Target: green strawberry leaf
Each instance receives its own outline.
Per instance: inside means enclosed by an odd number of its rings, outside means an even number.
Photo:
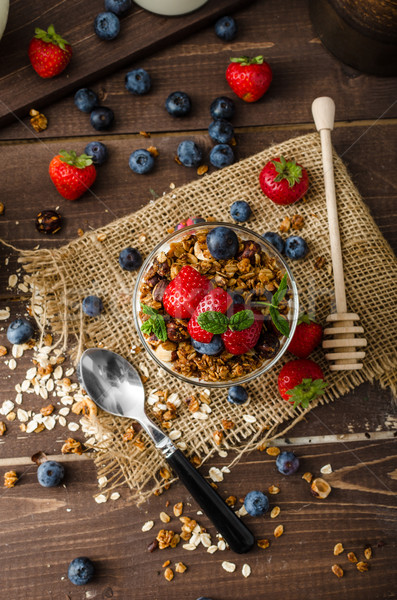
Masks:
[[[324,394],[327,384],[323,379],[319,379],[313,380],[309,378],[307,379],[303,379],[301,383],[291,390],[289,390],[285,393],[290,397],[288,401],[293,402],[293,408],[300,406],[303,408],[307,408],[312,400]]]
[[[159,314],[159,312],[155,309],[141,303],[141,308],[144,313],[151,316],[155,316]]]
[[[285,273],[281,280],[278,288],[272,298],[272,302],[273,306],[277,307],[283,299],[285,296],[288,289],[287,280],[287,273]]]
[[[296,164],[296,160],[288,161],[282,156],[280,156],[280,162],[275,160],[272,161],[273,164],[277,173],[277,175],[274,180],[276,182],[282,181],[283,179],[287,180],[290,188],[301,181],[302,177],[302,167]]]
[[[229,328],[233,331],[241,331],[246,329],[250,327],[254,322],[254,314],[252,310],[243,310],[236,313],[230,317],[229,322]]]
[[[275,326],[284,336],[288,337],[290,333],[290,329],[288,321],[279,313],[278,309],[273,306],[269,307],[269,311],[272,321]]]
[[[223,333],[227,330],[229,321],[227,316],[222,313],[214,311],[206,311],[199,314],[197,318],[198,323],[202,329],[211,333],[215,334],[219,334]]]
[[[60,160],[72,166],[74,166],[80,169],[84,169],[84,168],[93,164],[92,157],[86,154],[82,154],[78,157],[77,153],[73,150],[69,152],[62,150],[59,152],[60,156]]]
[[[65,50],[65,45],[69,45],[69,43],[56,33],[54,26],[50,25],[46,31],[39,28],[35,28],[35,37],[47,43],[52,43],[59,46],[63,50]]]
[[[242,67],[243,66],[248,66],[251,64],[263,64],[264,60],[263,56],[259,54],[259,56],[252,58],[246,56],[238,57],[231,57],[230,60],[233,63],[240,63]]]
[[[303,313],[299,315],[299,316],[297,324],[305,323],[306,324],[310,324],[311,322],[316,323],[316,322],[314,314],[310,313]]]

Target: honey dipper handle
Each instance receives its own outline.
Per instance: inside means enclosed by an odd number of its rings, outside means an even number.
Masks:
[[[329,229],[331,251],[335,290],[336,309],[338,313],[345,313],[347,310],[343,266],[336,198],[335,189],[332,151],[331,136],[331,131],[334,125],[335,105],[333,100],[328,97],[317,97],[312,104],[312,112],[316,128],[320,134],[322,150],[322,156],[325,190]]]

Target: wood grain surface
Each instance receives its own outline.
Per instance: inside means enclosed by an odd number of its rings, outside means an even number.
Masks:
[[[397,410],[390,391],[368,382],[331,404],[318,407],[277,442],[284,449],[293,449],[301,460],[300,472],[291,478],[278,475],[272,457],[257,451],[243,458],[219,484],[220,495],[243,498],[248,491],[278,485],[281,494],[269,498],[282,509],[277,519],[242,517],[257,536],[271,539],[267,550],[257,548],[243,557],[221,550],[210,556],[201,545],[194,553],[183,549],[146,551],[161,526],[159,513],[182,501],[185,515],[195,518],[214,536],[214,529],[179,483],[163,494],[136,508],[123,487],[119,499],[96,505],[92,496],[98,493],[97,472],[89,455],[61,457],[60,448],[70,432],[61,427],[35,434],[21,433],[18,421],[7,422],[7,432],[0,440],[0,545],[1,551],[0,598],[7,600],[175,600],[194,600],[203,595],[215,600],[249,600],[273,597],[288,600],[382,600],[397,598],[396,440]],[[96,228],[141,207],[160,194],[199,177],[194,171],[176,164],[174,157],[178,143],[187,138],[197,141],[208,155],[211,145],[207,130],[210,121],[209,104],[218,95],[232,95],[223,76],[230,56],[264,54],[274,70],[273,84],[263,99],[251,106],[235,98],[236,158],[242,159],[270,145],[314,130],[309,106],[317,95],[332,95],[336,103],[336,124],[332,140],[387,241],[397,250],[395,163],[395,143],[397,123],[396,79],[365,76],[335,60],[320,44],[310,24],[307,0],[257,0],[236,13],[240,33],[233,44],[218,41],[211,25],[182,39],[164,42],[161,50],[153,52],[157,40],[148,41],[152,54],[129,59],[124,43],[128,23],[118,45],[109,44],[108,73],[92,78],[92,86],[116,113],[115,128],[100,135],[90,127],[88,117],[73,107],[73,91],[90,80],[81,74],[61,89],[72,93],[45,107],[50,126],[37,137],[26,118],[33,96],[18,97],[22,118],[0,129],[0,200],[6,207],[0,218],[0,238],[20,248],[58,247],[77,236],[77,229]],[[48,162],[62,148],[82,151],[89,140],[104,140],[109,149],[109,161],[100,170],[92,192],[77,202],[68,202],[59,196],[48,177]],[[34,75],[27,67],[20,73],[10,73],[17,60],[27,64],[25,50],[15,45],[17,38],[29,40],[30,30],[46,17],[53,23],[64,14],[66,2],[49,1],[44,9],[32,0],[13,0],[8,34],[0,44],[2,74],[22,78],[27,89]],[[8,277],[18,269],[17,254],[0,243],[0,309],[9,306],[12,318],[23,315],[29,299],[23,291],[8,287]],[[40,450],[64,462],[67,471],[64,485],[49,490],[39,487],[31,455]],[[93,16],[102,9],[102,3],[69,1],[74,8],[64,22],[72,41],[82,39],[81,32],[90,29]],[[23,380],[32,355],[26,352],[13,372],[0,358],[0,402],[15,399],[15,385]],[[85,554],[94,561],[97,575],[91,585],[75,587],[67,580],[67,566],[72,559]],[[151,176],[137,176],[128,169],[128,156],[134,149],[154,145],[160,153]],[[124,88],[124,74],[133,66],[143,66],[152,76],[153,88],[149,95],[135,99]],[[58,234],[48,238],[37,233],[33,221],[40,210],[59,207],[66,224]],[[164,98],[178,88],[191,94],[193,113],[183,120],[173,119],[164,110]],[[324,501],[314,499],[301,475],[306,470],[320,477],[320,468],[330,463],[334,472],[324,477],[333,485],[331,495]],[[374,549],[369,571],[361,574],[347,559],[347,552],[354,551],[361,560],[367,544]],[[189,569],[169,583],[163,576],[165,560],[185,562]],[[2,488],[3,473],[14,468],[21,478],[13,489]],[[91,35],[86,54],[76,51],[73,69],[79,70],[97,42]],[[211,465],[221,467],[233,460],[234,453],[225,458],[216,457],[200,468],[206,476]],[[177,20],[157,18],[164,41]],[[25,407],[38,410],[44,402],[32,393]],[[61,93],[55,80],[36,97]],[[236,571],[228,574],[220,565],[224,560],[236,563]],[[10,346],[5,337],[6,320],[0,323],[0,345]],[[346,572],[340,580],[330,570],[335,562]],[[342,541],[345,552],[335,558],[332,547]],[[284,524],[284,534],[275,540],[273,530],[279,524]],[[211,12],[228,5],[226,1],[209,3]],[[147,520],[155,520],[153,529],[145,533],[140,530]],[[240,572],[246,562],[253,572],[246,580]],[[149,18],[135,6],[130,17]],[[180,524],[174,516],[168,526],[179,532]],[[375,292],[381,300],[386,284],[382,281]],[[139,136],[140,130],[152,133],[149,139]],[[0,105],[5,95],[0,78]],[[72,435],[83,442],[80,430]],[[199,13],[182,19],[197,20]]]

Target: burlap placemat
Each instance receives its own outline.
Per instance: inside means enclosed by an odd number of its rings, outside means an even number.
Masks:
[[[85,347],[102,345],[123,355],[149,377],[145,385],[147,393],[155,389],[178,393],[180,400],[199,390],[181,383],[157,367],[143,352],[134,356],[130,346],[139,344],[132,317],[131,298],[136,275],[123,271],[118,264],[118,253],[127,246],[136,246],[145,257],[176,223],[194,214],[230,222],[229,208],[234,200],[245,199],[254,210],[248,226],[259,233],[277,231],[284,216],[299,213],[306,220],[302,234],[309,243],[310,252],[305,260],[290,263],[298,284],[301,307],[316,313],[320,323],[332,312],[332,295],[333,285],[319,135],[312,133],[282,143],[229,167],[173,191],[140,210],[55,250],[43,249],[22,253],[21,260],[36,289],[44,298],[44,310],[39,325],[49,321],[53,330],[59,334],[58,347],[64,347],[76,361]],[[382,386],[397,389],[397,330],[395,326],[395,308],[397,300],[397,261],[391,249],[380,233],[341,161],[335,153],[335,176],[344,260],[348,308],[359,314],[368,342],[367,356],[361,371],[331,373],[320,349],[312,356],[324,369],[329,386],[325,395],[305,411],[293,408],[280,398],[277,389],[278,367],[249,384],[250,403],[243,406],[232,406],[226,400],[227,391],[217,390],[211,392],[210,412],[205,420],[197,420],[182,402],[172,427],[181,434],[177,442],[188,456],[196,455],[203,462],[215,453],[236,449],[238,453],[229,454],[233,459],[273,436],[290,427],[317,404],[331,401],[364,381],[378,380]],[[105,493],[126,482],[138,503],[168,483],[158,473],[164,462],[142,432],[143,449],[133,441],[124,441],[123,436],[130,422],[101,413],[87,435],[96,434],[99,448],[96,460],[99,475],[107,474],[108,484]],[[305,201],[289,207],[278,207],[265,198],[259,187],[258,174],[268,159],[280,154],[295,159],[307,167],[311,186]],[[81,314],[81,299],[89,293],[100,295],[104,302],[105,312],[98,319],[88,319]],[[222,429],[222,419],[233,420],[235,429],[225,430],[222,444],[219,448],[213,440],[213,431]],[[315,269],[315,261],[322,256],[326,262],[323,268]],[[148,414],[154,415],[149,405]]]

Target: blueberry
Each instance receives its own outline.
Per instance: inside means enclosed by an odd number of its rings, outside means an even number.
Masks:
[[[52,487],[56,486],[60,484],[64,477],[64,469],[63,465],[56,461],[50,460],[51,461],[46,461],[40,464],[37,471],[37,478],[40,485],[44,487]]]
[[[113,13],[120,16],[127,12],[131,8],[132,2],[131,0],[105,0],[105,10]]]
[[[214,335],[210,343],[204,343],[197,341],[192,338],[191,343],[194,349],[201,354],[205,354],[211,356],[219,354],[224,348],[223,340],[220,335]]]
[[[266,495],[259,491],[250,491],[245,497],[244,502],[244,506],[248,513],[252,516],[260,516],[267,512],[269,508],[269,501]]]
[[[289,258],[295,260],[301,259],[305,257],[309,250],[308,246],[306,242],[302,237],[293,235],[288,237],[285,242],[285,255]]]
[[[144,149],[137,149],[130,155],[129,160],[129,166],[132,171],[138,174],[145,174],[149,172],[153,169],[155,163],[154,158],[150,152]]]
[[[119,264],[124,270],[131,271],[137,270],[142,264],[142,257],[140,253],[137,249],[131,247],[127,247],[120,252],[119,257]]]
[[[230,165],[234,162],[234,155],[233,151],[229,145],[223,144],[218,144],[211,149],[210,156],[210,161],[213,166],[217,168],[223,168]]]
[[[216,119],[209,124],[208,131],[210,136],[212,140],[220,144],[225,144],[229,142],[233,139],[234,134],[234,130],[232,125],[227,121],[223,119]]]
[[[96,17],[94,23],[94,30],[97,36],[102,40],[108,41],[114,39],[119,34],[120,30],[120,21],[118,17],[112,12],[100,12]]]
[[[229,259],[234,257],[238,251],[239,245],[238,239],[236,233],[230,228],[223,226],[218,226],[211,230],[206,237],[207,247],[213,258],[217,260]]]
[[[284,251],[285,244],[283,239],[278,233],[272,232],[266,232],[262,237],[268,242],[275,247],[278,252],[282,254]]]
[[[231,217],[235,220],[242,223],[246,221],[251,217],[252,211],[249,205],[246,201],[240,200],[236,201],[231,205],[230,210]]]
[[[177,91],[170,94],[167,98],[165,102],[165,107],[169,114],[176,117],[181,117],[186,115],[190,112],[191,108],[191,101],[189,97],[186,93]]]
[[[81,88],[75,93],[74,98],[74,102],[77,108],[81,111],[87,113],[89,113],[98,105],[99,101],[97,94],[93,90],[86,88]]]
[[[221,39],[225,41],[229,41],[233,40],[236,36],[237,32],[237,25],[235,21],[232,17],[228,16],[224,16],[219,19],[215,24],[215,34]]]
[[[107,147],[102,143],[98,141],[93,141],[88,144],[85,148],[84,152],[92,158],[93,162],[96,166],[100,166],[104,164],[108,158],[108,154]]]
[[[238,304],[245,304],[245,301],[243,296],[239,293],[235,291],[228,290],[229,295],[231,296],[233,300],[233,304],[237,305]]]
[[[92,562],[89,558],[85,557],[79,557],[72,560],[68,568],[68,577],[71,582],[76,585],[84,585],[88,583],[93,579],[94,575],[94,566]]]
[[[235,106],[233,100],[227,97],[221,96],[223,97],[218,97],[214,100],[212,102],[210,106],[210,112],[211,116],[215,119],[230,119],[233,117],[235,110]]]
[[[83,299],[82,305],[82,309],[85,314],[90,317],[95,317],[102,313],[103,309],[103,304],[102,299],[94,295],[89,295]]]
[[[230,387],[228,391],[228,395],[227,399],[230,403],[234,404],[238,404],[240,405],[245,403],[248,399],[248,394],[246,390],[243,386],[237,385],[233,385],[235,386]]]
[[[90,122],[94,129],[100,131],[108,129],[112,125],[114,118],[114,113],[110,108],[106,107],[99,107],[95,108],[91,111],[90,118]]]
[[[140,69],[135,69],[127,73],[125,77],[125,86],[128,91],[133,94],[138,95],[143,95],[149,92],[151,87],[151,80],[150,76],[148,72],[142,68],[138,68]]]
[[[277,456],[276,461],[276,467],[280,473],[286,475],[290,475],[296,472],[299,468],[300,463],[299,458],[295,456],[295,454],[291,451],[283,451]]]
[[[199,166],[202,160],[202,153],[199,147],[193,141],[189,140],[183,140],[179,145],[177,149],[177,155],[180,161],[184,166],[189,167],[195,167]]]
[[[7,330],[7,338],[10,343],[15,344],[21,344],[26,342],[33,336],[34,330],[32,324],[24,318],[18,318],[10,323]]]

